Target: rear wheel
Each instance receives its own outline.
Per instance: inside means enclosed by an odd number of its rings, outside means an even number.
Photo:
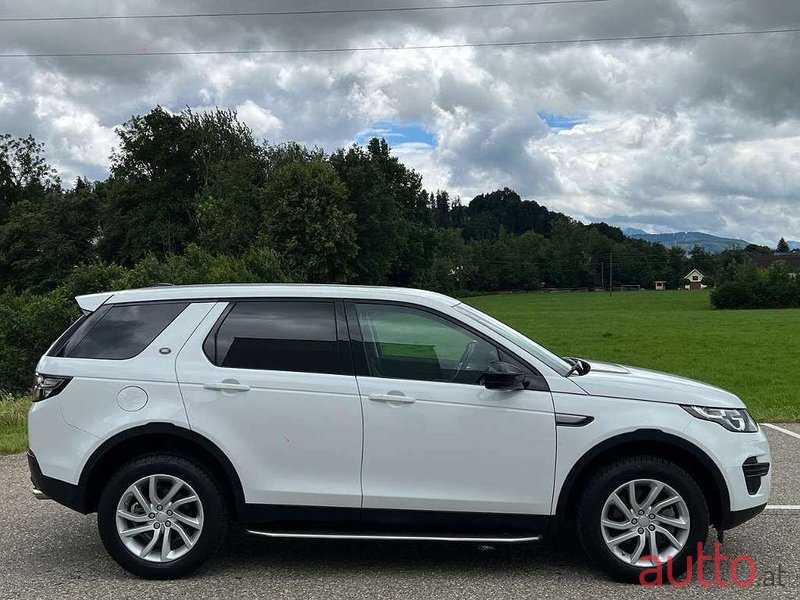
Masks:
[[[212,478],[198,465],[182,457],[167,455],[154,455],[140,458],[128,463],[110,480],[101,497],[98,507],[98,527],[103,544],[114,559],[124,568],[134,574],[151,579],[170,579],[186,575],[204,562],[218,548],[227,525],[227,513],[224,500]]]
[[[708,535],[709,519],[707,504],[704,495],[692,477],[679,466],[669,461],[654,456],[638,456],[619,461],[600,470],[589,483],[578,508],[578,532],[586,552],[617,580],[638,582],[643,571],[656,568],[665,569],[668,561],[672,563],[671,570],[674,576],[686,572],[688,558],[695,555],[698,542],[703,543]]]

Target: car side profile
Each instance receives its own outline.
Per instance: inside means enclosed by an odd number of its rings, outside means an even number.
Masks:
[[[426,291],[378,286],[255,285],[167,286],[78,296],[83,314],[39,360],[29,421],[29,462],[34,493],[82,513],[96,512],[100,537],[109,554],[126,570],[147,578],[175,578],[189,573],[213,555],[232,519],[251,533],[265,537],[420,540],[507,543],[531,542],[564,531],[575,531],[591,560],[617,579],[636,582],[642,572],[671,562],[679,574],[713,525],[721,533],[760,513],[770,494],[770,450],[765,436],[736,395],[696,381],[637,368],[557,356],[505,324],[456,299]]]

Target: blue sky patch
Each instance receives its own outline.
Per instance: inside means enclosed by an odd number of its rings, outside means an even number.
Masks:
[[[420,124],[404,124],[388,121],[376,122],[372,127],[357,134],[355,139],[356,143],[361,145],[366,144],[372,137],[385,138],[390,145],[397,145],[407,143],[422,143],[432,147],[436,147],[436,143],[435,136]]]
[[[588,118],[584,115],[565,115],[542,112],[537,113],[541,119],[547,124],[549,128],[558,131],[571,129],[577,125],[588,121]]]

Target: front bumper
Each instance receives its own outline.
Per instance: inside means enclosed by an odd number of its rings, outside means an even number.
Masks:
[[[62,481],[43,475],[34,453],[29,448],[27,455],[31,481],[33,485],[33,495],[39,499],[51,499],[71,509],[85,514],[89,512],[85,504],[85,496],[79,486]]]
[[[766,508],[766,503],[757,506],[743,510],[733,511],[728,511],[726,514],[722,515],[719,525],[719,530],[722,531],[734,528],[759,515]]]
[[[729,529],[759,513],[768,502],[771,490],[772,466],[771,454],[768,441],[762,429],[753,433],[737,433],[729,432],[718,424],[694,418],[684,432],[688,438],[698,445],[715,464],[724,481],[728,501],[723,493],[717,525]]]

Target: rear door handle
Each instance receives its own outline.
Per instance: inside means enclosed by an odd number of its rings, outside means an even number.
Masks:
[[[372,394],[368,396],[369,401],[399,404],[413,404],[417,399],[404,395],[388,394]]]
[[[244,392],[250,390],[250,386],[246,384],[242,384],[235,381],[224,381],[222,382],[203,383],[202,387],[208,390],[221,391]]]

